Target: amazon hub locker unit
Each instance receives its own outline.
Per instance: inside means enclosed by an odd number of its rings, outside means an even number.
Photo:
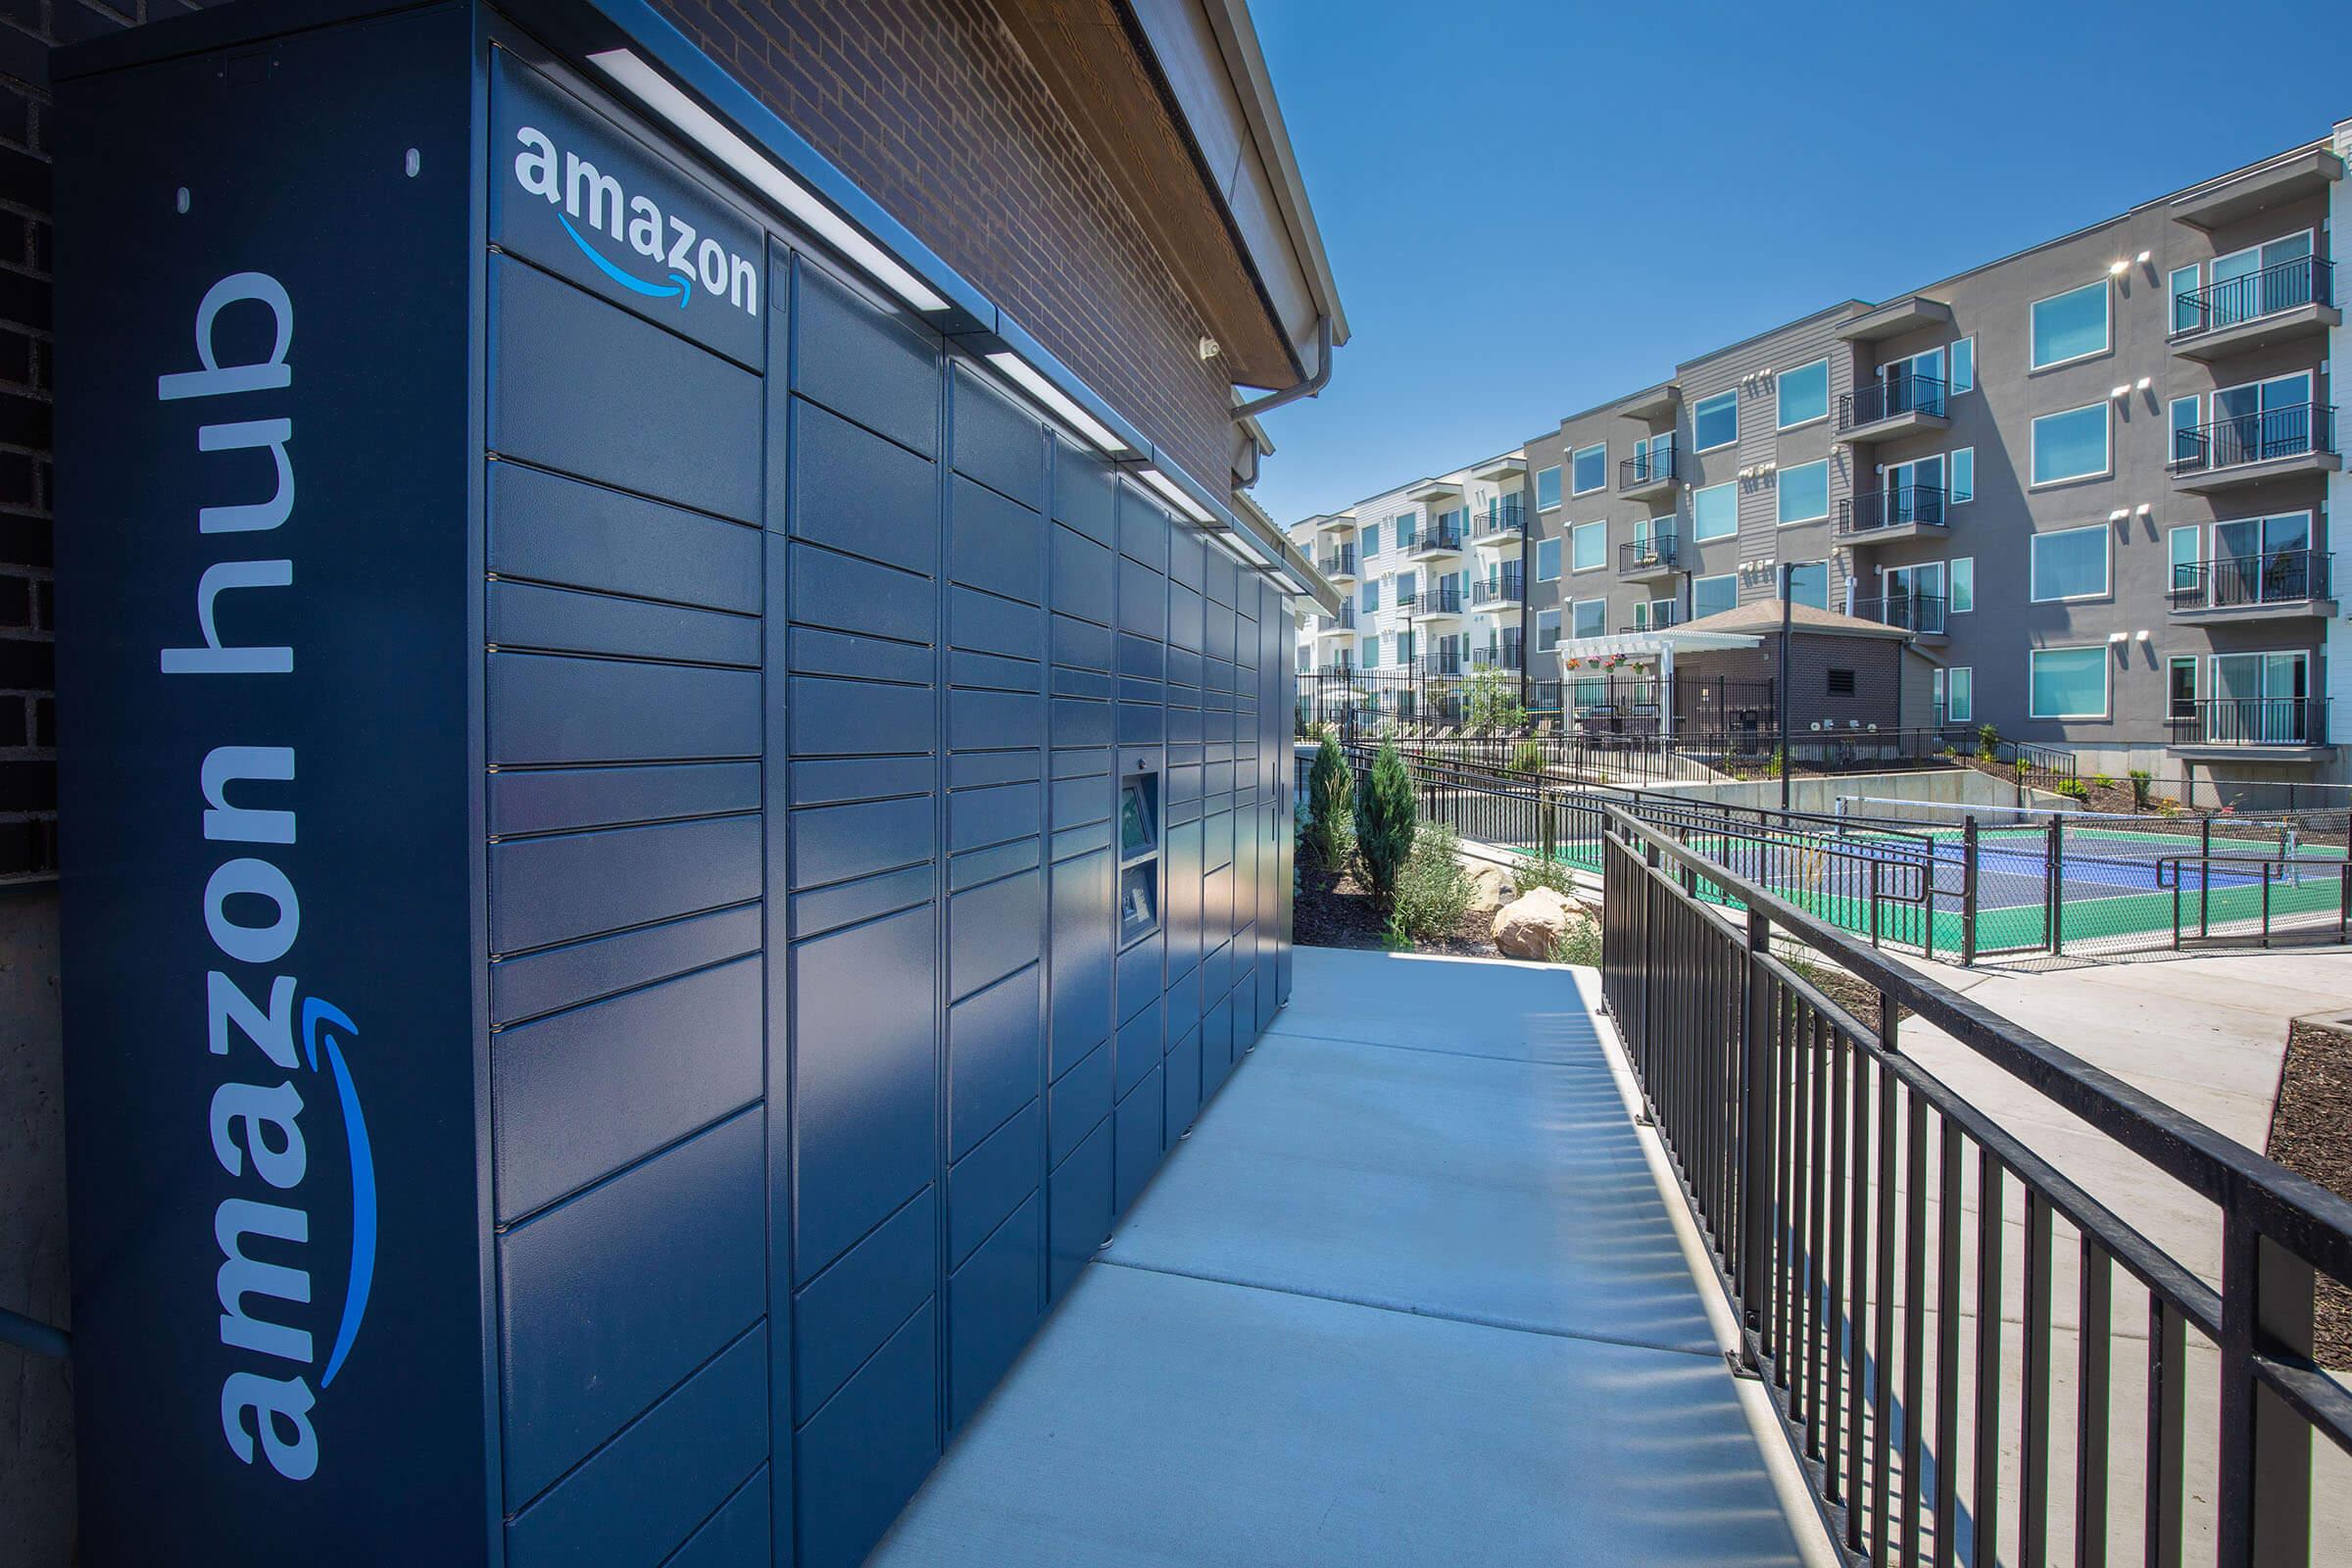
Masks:
[[[58,272],[66,993],[83,1550],[90,1562],[848,1563],[862,1557],[1283,1001],[1290,914],[1289,606],[1279,589],[729,176],[501,14],[455,3],[209,44],[61,55]]]

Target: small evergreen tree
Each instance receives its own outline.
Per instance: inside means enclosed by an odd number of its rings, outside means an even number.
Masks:
[[[1394,745],[1384,743],[1367,776],[1358,782],[1353,821],[1357,855],[1370,890],[1385,909],[1393,901],[1399,873],[1412,851],[1417,836],[1418,807],[1411,777]]]
[[[1349,836],[1354,783],[1352,773],[1335,738],[1325,734],[1310,768],[1308,782],[1308,843],[1317,859],[1327,870],[1336,871],[1345,863]]]

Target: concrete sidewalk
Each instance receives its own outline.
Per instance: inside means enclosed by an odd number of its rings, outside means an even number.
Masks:
[[[1718,1564],[1828,1562],[1828,1549],[1782,1443],[1719,1355],[1730,1324],[1717,1287],[1694,1276],[1688,1212],[1657,1182],[1653,1139],[1632,1124],[1620,1068],[1592,1023],[1590,974],[1513,962],[1298,949],[1293,1000],[911,1504],[872,1560],[887,1564]]]

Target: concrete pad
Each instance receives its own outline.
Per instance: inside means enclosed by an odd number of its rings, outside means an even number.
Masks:
[[[1501,1330],[1097,1263],[1090,1266],[1010,1378],[980,1413],[870,1560],[885,1567],[1204,1565],[1369,1568],[1373,1565],[1765,1564],[1800,1561],[1796,1540],[1720,1359]]]
[[[1104,1257],[1119,1263],[1477,1322],[1708,1352],[1716,1341],[1615,1084],[1604,1070],[1269,1033],[1119,1230]]]
[[[1311,960],[1295,964],[1294,994],[1273,1026],[1284,1033],[1594,1067],[1603,1066],[1599,1043],[1577,984],[1563,967],[1503,959],[1456,958],[1323,949],[1301,950]]]

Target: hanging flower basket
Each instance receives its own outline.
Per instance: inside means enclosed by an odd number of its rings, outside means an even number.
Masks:
[[[1580,661],[1576,659],[1572,658],[1565,661],[1565,666],[1570,669],[1575,669],[1580,667]]]

